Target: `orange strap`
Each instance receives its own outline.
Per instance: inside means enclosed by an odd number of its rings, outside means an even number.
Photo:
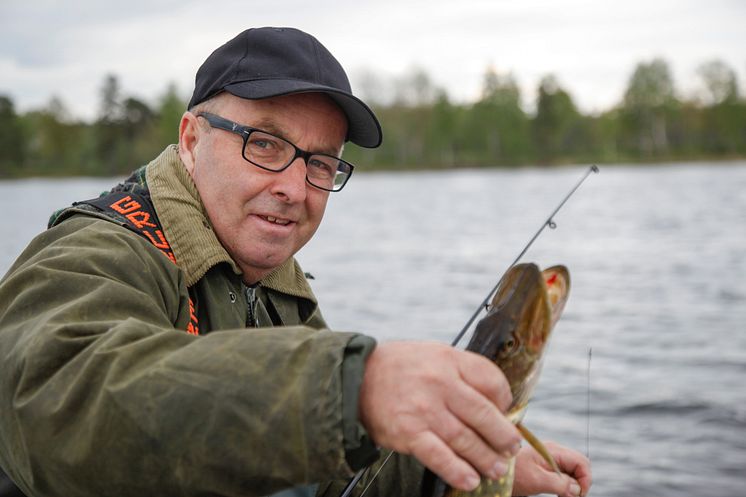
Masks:
[[[97,199],[80,202],[92,205],[103,211],[112,211],[124,217],[126,221],[123,226],[135,232],[148,240],[176,265],[176,260],[170,245],[166,239],[151,203],[146,197],[132,192],[113,191]],[[195,306],[190,296],[189,305],[190,319],[186,331],[191,334],[198,335],[199,329]]]

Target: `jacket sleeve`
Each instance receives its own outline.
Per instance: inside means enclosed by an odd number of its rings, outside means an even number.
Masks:
[[[188,293],[179,269],[142,238],[106,221],[75,217],[36,238],[0,283],[0,463],[27,494],[39,496],[266,495],[290,486],[352,476],[345,458],[342,373],[345,349],[359,334],[319,331],[303,326],[268,329],[216,331],[202,337],[182,332],[189,319]]]

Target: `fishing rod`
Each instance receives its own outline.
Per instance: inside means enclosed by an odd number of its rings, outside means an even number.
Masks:
[[[555,229],[557,225],[553,218],[591,173],[597,173],[599,170],[596,165],[592,165],[584,174],[578,182],[559,204],[545,221],[519,254],[509,266],[508,269],[516,264],[526,253],[547,226],[551,229]],[[504,274],[490,291],[475,311],[455,338],[451,344],[452,346],[456,346],[477,317],[487,306],[494,294],[500,286],[507,271]]]
[[[557,226],[554,217],[591,173],[599,173],[599,168],[592,164],[576,184],[562,200],[529,241],[508,268],[513,267],[525,254],[530,248],[546,227],[554,230]],[[501,284],[507,272],[507,270],[490,291],[471,316],[452,342],[450,346],[455,347],[465,334],[482,311],[486,309],[491,299]],[[358,471],[345,487],[340,497],[349,497],[355,487],[359,481],[371,467],[367,467]],[[363,497],[373,482],[395,452],[391,451],[363,490],[359,497]]]

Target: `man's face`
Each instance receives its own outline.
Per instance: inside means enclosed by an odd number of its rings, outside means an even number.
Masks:
[[[192,119],[186,115],[182,120],[181,156],[194,180],[218,239],[242,269],[245,283],[253,284],[290,258],[313,236],[323,217],[329,193],[306,183],[306,166],[302,158],[297,158],[286,170],[279,172],[264,171],[242,158],[243,137],[220,129],[210,128],[203,118]],[[246,100],[227,94],[219,95],[210,111],[234,122],[266,131],[284,138],[304,150],[339,156],[346,135],[347,125],[345,114],[324,94],[308,93],[258,100]],[[190,120],[194,128],[194,140],[190,141],[183,131],[191,125],[184,120]]]

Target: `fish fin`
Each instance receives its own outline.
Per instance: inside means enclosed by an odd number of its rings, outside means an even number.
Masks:
[[[557,474],[562,474],[556,462],[543,443],[527,428],[520,422],[515,425],[524,438],[543,458]]]

